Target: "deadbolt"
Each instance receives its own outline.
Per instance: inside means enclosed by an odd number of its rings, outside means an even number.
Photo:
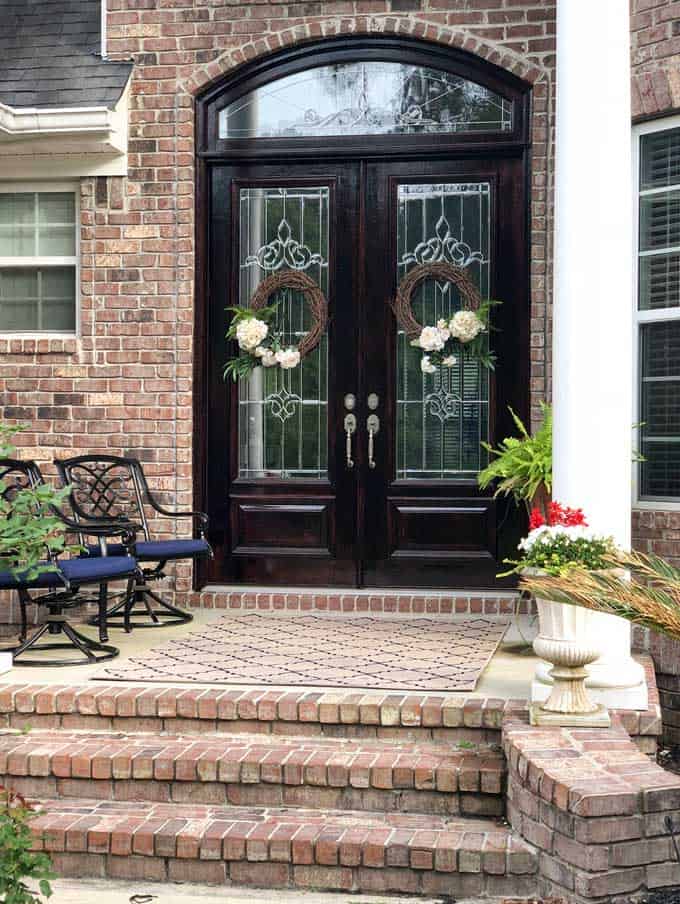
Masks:
[[[347,411],[353,411],[356,405],[356,399],[355,394],[349,393],[344,396],[344,406]]]
[[[369,410],[374,411],[378,409],[379,403],[379,396],[375,393],[370,393],[367,398],[367,403]]]

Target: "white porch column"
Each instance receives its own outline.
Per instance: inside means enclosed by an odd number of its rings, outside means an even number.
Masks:
[[[583,508],[591,526],[612,536],[625,548],[630,547],[633,401],[632,396],[632,247],[630,61],[629,0],[557,0],[557,86],[554,311],[553,328],[554,498],[564,504]],[[630,625],[612,616],[589,613],[589,629],[604,643],[604,655],[589,668],[591,698],[608,706],[645,709],[647,702],[643,669],[630,657]],[[545,682],[534,682],[534,700],[547,696]],[[546,672],[539,668],[536,678],[546,680]]]

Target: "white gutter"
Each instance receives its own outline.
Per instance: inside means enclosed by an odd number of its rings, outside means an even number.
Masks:
[[[19,137],[45,134],[111,132],[116,128],[115,116],[114,112],[105,107],[47,109],[39,108],[16,108],[0,103],[0,133]]]
[[[104,61],[107,56],[107,4],[106,0],[101,0],[101,22],[100,26],[101,46],[101,56]]]

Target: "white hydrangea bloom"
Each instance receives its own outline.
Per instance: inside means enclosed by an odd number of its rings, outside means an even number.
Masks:
[[[440,351],[444,346],[446,340],[442,336],[442,334],[437,326],[427,326],[422,329],[418,342],[419,346],[424,350],[429,352],[436,351]]]
[[[431,374],[436,372],[436,366],[431,361],[429,355],[424,355],[421,360],[420,364],[421,370],[425,374]]]
[[[442,339],[444,343],[449,340],[451,334],[446,320],[442,318],[438,320],[436,325]]]
[[[236,338],[240,348],[247,351],[251,351],[258,347],[268,334],[268,325],[263,321],[254,317],[248,317],[239,321],[236,328]]]
[[[300,361],[300,354],[298,350],[294,348],[290,348],[286,349],[282,349],[276,352],[276,360],[280,367],[284,369],[291,369],[297,366]]]
[[[452,367],[457,363],[457,359],[454,355],[450,355],[442,359],[442,365],[448,368]]]
[[[454,315],[449,324],[450,333],[455,338],[464,343],[471,341],[484,329],[484,325],[475,312],[466,310],[460,310]]]
[[[270,349],[266,348],[261,356],[261,364],[265,367],[272,367],[278,363],[276,357],[275,353]]]

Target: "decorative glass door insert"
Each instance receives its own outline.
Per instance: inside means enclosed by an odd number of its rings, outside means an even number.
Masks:
[[[453,367],[439,367],[433,375],[421,371],[422,351],[411,345],[402,329],[397,331],[397,409],[396,442],[397,479],[473,479],[487,461],[480,443],[488,439],[489,419],[489,377],[487,369],[476,362],[459,358]],[[489,296],[491,184],[487,182],[433,184],[399,184],[397,194],[397,283],[414,265],[444,260],[468,269],[479,287],[482,299]],[[448,321],[461,305],[457,289],[450,284],[429,280],[417,291],[413,306],[416,319],[423,325],[433,325],[442,318]]]
[[[360,61],[313,68],[278,79],[242,96],[228,105],[219,115],[219,138],[224,139],[362,135],[509,132],[513,127],[513,105],[511,101],[475,82],[445,71],[402,63],[381,61]]]
[[[325,478],[328,466],[328,338],[325,334],[318,346],[293,369],[257,367],[248,380],[241,381],[239,389],[239,476],[243,478]],[[329,240],[329,187],[247,187],[239,190],[239,305],[245,307],[260,283],[272,273],[284,269],[303,271],[319,284],[324,294],[328,296]],[[280,334],[283,347],[297,346],[310,327],[310,313],[301,293],[283,288],[269,301],[279,305],[270,329]]]

